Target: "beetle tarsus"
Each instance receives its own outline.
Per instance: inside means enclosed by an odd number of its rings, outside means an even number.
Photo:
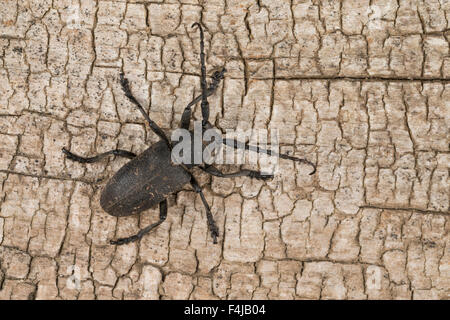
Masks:
[[[206,215],[208,227],[210,231],[211,235],[213,239],[213,243],[217,244],[217,238],[219,235],[219,230],[211,213],[209,205],[203,193],[201,188],[198,184],[198,183],[192,174],[188,171],[186,171],[187,173],[191,175],[191,180],[190,182],[195,192],[199,194],[204,205],[206,211]]]
[[[226,68],[221,68],[223,69],[219,71],[215,71],[212,76],[213,83],[217,83],[224,78],[224,73],[227,71]]]
[[[124,73],[120,73],[120,81],[122,89],[126,97],[135,104],[139,105],[138,101],[137,101],[133,95],[129,86],[129,82],[127,78],[126,79]]]
[[[274,175],[270,174],[266,174],[255,171],[250,171],[249,174],[250,177],[260,180],[268,180],[273,179]]]
[[[63,146],[62,151],[66,156],[68,159],[72,160],[77,161],[79,157],[78,157],[69,151],[64,147]]]
[[[110,240],[110,244],[115,245],[123,245],[138,240],[138,238],[134,236],[133,237],[125,238],[120,238],[116,240]]]
[[[65,148],[63,146],[62,151],[66,156],[70,160],[82,163],[92,163],[97,162],[101,160],[105,157],[109,155],[113,155],[122,157],[130,159],[133,159],[137,155],[133,153],[125,150],[117,149],[111,150],[97,155],[93,157],[82,157],[75,154],[69,151]]]
[[[161,220],[141,230],[136,234],[132,236],[124,238],[120,238],[116,240],[110,240],[110,243],[114,245],[122,245],[130,243],[139,240],[153,229],[161,224],[164,220]]]
[[[67,159],[81,163],[91,163],[96,161],[97,160],[96,157],[91,158],[83,157],[77,155],[69,151],[65,148],[63,146],[62,151],[65,155],[66,155]]]
[[[159,203],[160,213],[159,221],[148,226],[142,229],[136,234],[132,236],[124,238],[120,238],[116,240],[110,240],[110,244],[115,245],[122,245],[139,240],[145,235],[158,226],[166,219],[167,215],[167,201],[166,199]]]
[[[218,229],[217,232],[211,232],[211,235],[213,239],[213,244],[217,244],[218,243],[217,239],[218,235]]]
[[[275,176],[274,175],[246,169],[237,172],[231,173],[224,173],[219,170],[215,167],[211,165],[208,165],[204,166],[200,166],[199,168],[208,173],[214,176],[225,178],[238,177],[242,176],[246,176],[260,180],[267,180],[271,179]]]

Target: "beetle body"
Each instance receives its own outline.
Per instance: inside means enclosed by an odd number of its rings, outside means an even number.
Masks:
[[[114,216],[121,217],[139,213],[161,202],[169,195],[182,189],[182,187],[190,181],[190,176],[182,167],[171,165],[171,154],[169,148],[163,140],[152,145],[141,154],[124,165],[108,182],[101,193],[100,202],[102,208],[109,214]]]

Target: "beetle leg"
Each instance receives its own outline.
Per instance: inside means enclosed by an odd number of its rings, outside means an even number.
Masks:
[[[116,240],[110,240],[110,244],[115,245],[122,245],[139,240],[140,239],[145,235],[158,226],[166,219],[167,215],[167,201],[166,199],[159,203],[160,211],[160,220],[157,222],[150,225],[143,229],[142,229],[136,234],[132,236],[124,238],[120,238]]]
[[[267,174],[260,172],[252,170],[249,170],[245,169],[237,172],[231,173],[224,173],[219,170],[213,166],[209,165],[210,166],[199,166],[200,169],[214,176],[227,178],[225,177],[234,177],[247,176],[253,178],[255,178],[261,180],[265,180],[272,179],[274,176],[271,174]]]
[[[125,95],[130,101],[136,105],[141,113],[147,121],[148,122],[150,127],[154,133],[160,137],[163,141],[165,141],[170,150],[172,149],[172,145],[168,138],[162,129],[152,120],[150,118],[143,108],[142,106],[133,95],[129,86],[128,78],[127,80],[122,72],[120,75],[120,81],[122,89],[123,90]]]
[[[188,130],[192,111],[191,107],[197,103],[202,100],[202,95],[199,95],[193,100],[188,104],[184,110],[181,118],[180,127],[181,128]],[[221,71],[215,71],[212,77],[212,81],[209,86],[207,90],[207,96],[211,96],[216,90],[220,82],[224,77],[224,73],[227,71],[224,67]]]
[[[62,152],[66,155],[68,159],[82,163],[92,163],[97,162],[101,160],[105,157],[112,154],[113,155],[124,157],[129,159],[133,159],[137,155],[133,153],[125,150],[117,149],[102,153],[93,157],[82,157],[75,154],[69,151],[66,148],[62,148]]]
[[[223,138],[222,143],[228,146],[232,147],[236,149],[243,149],[256,152],[258,153],[262,153],[267,154],[271,156],[277,156],[281,158],[307,164],[313,167],[313,170],[308,174],[313,175],[316,171],[316,167],[313,163],[308,160],[295,157],[285,154],[275,152],[271,150],[267,150],[262,148],[250,145],[247,144],[249,143],[243,143],[238,141],[234,139],[224,139]]]
[[[215,222],[206,199],[203,193],[201,188],[198,184],[194,177],[193,177],[191,173],[191,184],[193,187],[195,192],[199,194],[204,205],[206,210],[207,221],[209,230],[210,230],[214,245],[215,244],[217,244],[217,238],[219,235],[219,230]]]

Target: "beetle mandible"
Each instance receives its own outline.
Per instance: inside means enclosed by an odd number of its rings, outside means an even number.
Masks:
[[[171,152],[173,145],[164,132],[148,115],[144,109],[131,92],[128,81],[122,72],[120,78],[121,87],[126,97],[136,106],[148,123],[151,129],[161,140],[151,146],[139,155],[125,150],[117,149],[106,152],[93,157],[81,157],[63,148],[62,150],[68,159],[82,163],[91,163],[99,161],[110,154],[131,159],[108,181],[100,196],[100,204],[104,211],[113,216],[122,217],[137,214],[159,203],[160,210],[159,221],[141,229],[137,234],[127,237],[109,241],[115,245],[121,245],[136,241],[161,224],[167,218],[167,196],[182,190],[183,186],[190,183],[194,191],[199,194],[205,208],[208,227],[214,242],[216,244],[219,231],[201,188],[190,170],[193,166],[197,166],[202,170],[214,176],[223,177],[232,177],[245,176],[264,180],[273,178],[273,175],[251,170],[242,170],[232,173],[223,173],[212,165],[205,164],[199,165],[174,165],[171,161]],[[194,23],[191,28],[198,27],[200,35],[201,90],[201,94],[189,103],[182,114],[180,128],[189,130],[192,106],[201,101],[202,121],[203,130],[213,127],[209,122],[209,104],[207,98],[215,92],[226,70],[217,71],[213,74],[211,83],[207,86],[204,46],[204,33],[200,23]],[[314,164],[307,160],[249,145],[234,139],[222,139],[222,143],[233,148],[253,151],[311,165],[314,170],[309,174],[314,174],[316,169]]]

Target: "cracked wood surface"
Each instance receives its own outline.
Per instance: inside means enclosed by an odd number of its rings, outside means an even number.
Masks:
[[[450,238],[449,234],[450,0],[299,1],[239,0],[177,1],[5,0],[0,8],[0,299],[446,299],[450,298]],[[120,90],[117,77],[122,69],[129,77],[134,94],[147,107],[151,118],[169,132],[178,125],[183,108],[199,91],[199,37],[190,24],[200,21],[206,26],[207,74],[224,65],[228,71],[223,84],[210,99],[212,123],[223,129],[259,129],[272,125],[279,129],[282,148],[317,164],[317,174],[308,176],[309,168],[280,159],[280,171],[273,181],[263,182],[245,178],[221,179],[196,171],[221,232],[218,246],[210,240],[201,199],[188,188],[169,198],[168,219],[154,232],[133,244],[116,247],[108,244],[109,239],[129,235],[159,218],[157,207],[140,215],[117,219],[104,213],[98,204],[102,185],[128,160],[109,158],[95,164],[79,164],[63,158],[62,146],[86,157],[118,147],[138,154],[157,139]],[[200,108],[196,106],[194,117],[201,118]]]

